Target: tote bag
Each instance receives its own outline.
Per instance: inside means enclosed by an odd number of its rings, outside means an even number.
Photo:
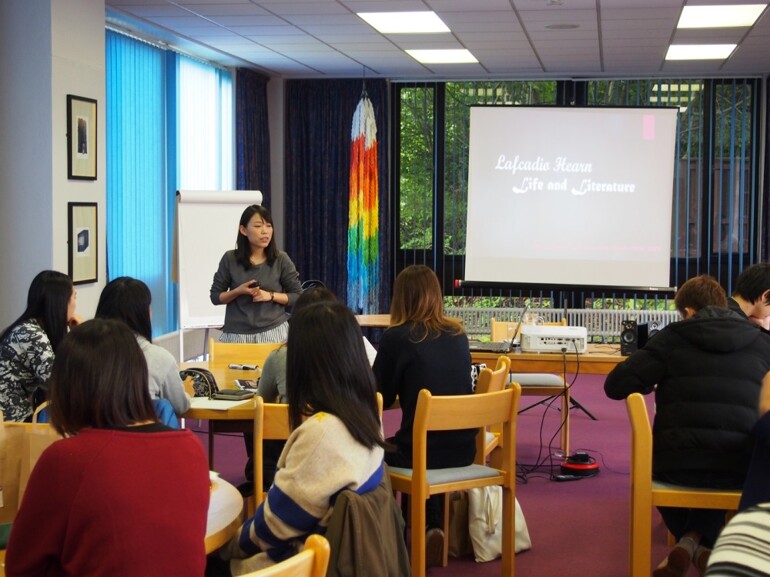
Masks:
[[[489,486],[481,488],[474,488],[469,490],[469,531],[476,562],[484,562],[493,560],[500,557],[502,553],[502,486]],[[531,548],[531,542],[526,522],[519,501],[515,499],[515,552],[518,553]]]

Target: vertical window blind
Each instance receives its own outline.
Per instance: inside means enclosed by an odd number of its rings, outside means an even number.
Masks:
[[[107,165],[107,280],[122,276],[138,277],[149,286],[153,296],[153,331],[156,336],[178,329],[177,291],[172,279],[172,256],[176,191],[181,188],[207,190],[231,189],[233,180],[233,135],[232,76],[229,72],[121,34],[108,29],[106,35]]]

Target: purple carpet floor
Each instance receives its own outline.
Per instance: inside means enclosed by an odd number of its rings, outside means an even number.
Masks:
[[[602,391],[604,376],[582,375],[574,383],[571,394],[598,420],[593,420],[577,407],[571,410],[570,452],[587,451],[601,466],[598,476],[569,482],[550,481],[551,466],[558,473],[559,428],[562,414],[554,408],[547,409],[541,405],[520,415],[517,430],[517,458],[521,475],[516,494],[525,515],[532,542],[532,549],[516,555],[516,574],[520,577],[621,577],[629,575],[629,504],[630,430],[624,402],[608,400]],[[245,452],[242,436],[215,435],[215,469],[226,479],[235,484],[242,483]],[[500,575],[500,561],[478,563],[469,558],[451,558],[447,568],[430,568],[427,575],[438,577],[483,577]],[[653,567],[667,554],[666,532],[657,512],[653,510]],[[400,420],[400,411],[385,411],[384,424],[386,435],[394,434]],[[188,421],[187,426],[196,430],[205,431],[205,423]],[[537,401],[537,397],[522,397],[522,408]],[[201,441],[208,442],[205,433],[200,433]],[[695,576],[697,572],[692,568],[688,575]]]

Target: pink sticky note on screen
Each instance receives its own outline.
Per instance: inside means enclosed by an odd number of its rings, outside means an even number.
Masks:
[[[655,119],[653,115],[643,115],[642,120],[642,136],[643,140],[655,140]]]

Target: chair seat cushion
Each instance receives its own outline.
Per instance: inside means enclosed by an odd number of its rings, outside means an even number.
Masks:
[[[564,387],[564,381],[560,376],[548,373],[511,373],[510,377],[510,381],[519,383],[523,389],[527,386],[553,387],[563,389]]]
[[[439,469],[427,469],[427,480],[428,484],[438,484],[497,476],[501,473],[496,469],[481,465],[474,464],[464,467],[459,467]],[[402,468],[389,466],[389,473],[411,478],[413,469],[409,468]]]

